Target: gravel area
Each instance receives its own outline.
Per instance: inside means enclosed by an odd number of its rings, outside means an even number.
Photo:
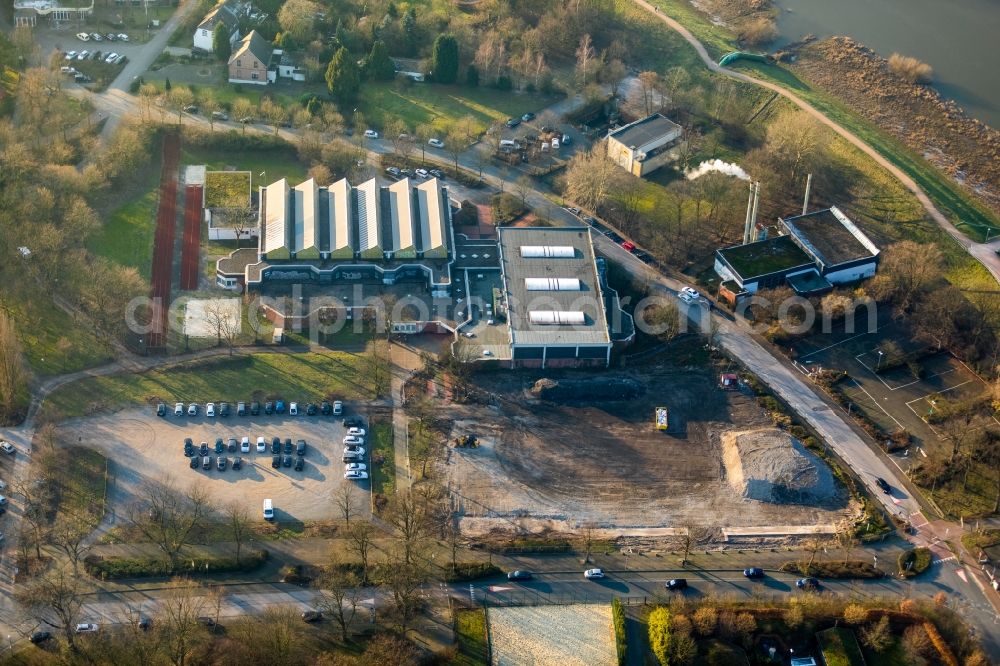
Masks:
[[[805,448],[803,444],[785,432],[775,429],[729,432],[722,433],[723,455],[729,484],[745,498],[764,502],[809,504],[829,502],[837,497],[839,488],[826,464]]]
[[[557,664],[561,666],[591,666],[612,665],[617,663],[610,605],[578,605],[489,608],[488,615],[492,652],[492,665],[497,666],[525,666]]]

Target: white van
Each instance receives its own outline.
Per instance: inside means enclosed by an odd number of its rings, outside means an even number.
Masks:
[[[517,143],[513,140],[506,139],[500,141],[499,146],[500,150],[513,150],[517,149]]]
[[[263,518],[268,521],[274,520],[274,514],[273,507],[271,499],[264,499],[263,504]]]

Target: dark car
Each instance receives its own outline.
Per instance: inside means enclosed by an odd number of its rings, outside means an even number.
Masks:
[[[198,457],[194,456],[193,456],[191,457],[190,458],[190,467],[191,469],[195,469],[199,466],[199,461]]]
[[[157,416],[161,417],[165,417],[167,412],[166,405],[163,403],[158,403],[156,411]]]
[[[285,402],[282,400],[276,400],[274,407],[274,412],[277,414],[284,414],[286,410]]]
[[[219,409],[219,417],[226,417],[230,416],[230,412],[231,410],[229,402],[221,402]]]
[[[304,458],[299,457],[295,459],[294,467],[295,471],[302,471],[304,467]]]
[[[208,627],[212,628],[216,626],[216,622],[213,618],[206,616],[197,616],[197,622],[202,625]]]
[[[235,457],[233,461],[232,468],[233,470],[237,470],[241,469],[242,465],[242,458],[240,457]]]
[[[343,423],[344,427],[364,427],[364,421],[361,417],[357,416],[351,416],[343,419]]]
[[[241,401],[237,405],[237,416],[242,417],[246,416],[247,412],[246,403]]]
[[[227,464],[227,458],[224,456],[219,456],[217,459],[217,466],[219,471],[225,471]]]
[[[202,459],[202,468],[205,470],[210,470],[211,468],[211,457],[209,456],[204,456]]]
[[[281,464],[281,459],[280,455],[273,455],[272,458],[272,462],[271,464],[272,468],[279,468]]]
[[[511,118],[506,121],[506,126],[509,128],[513,128],[518,126],[522,121],[518,118]]]
[[[229,437],[227,448],[229,452],[236,452],[238,444],[235,437]]]
[[[190,457],[194,455],[194,446],[192,441],[190,438],[186,438],[184,444],[184,452],[185,456]]]
[[[285,455],[283,458],[283,463],[285,467],[291,467],[293,463],[293,459],[291,455]]]
[[[222,437],[216,439],[215,446],[215,453],[221,453],[225,450],[225,446]]]
[[[144,631],[148,630],[151,626],[151,622],[149,618],[145,617],[140,617],[137,626]]]
[[[264,412],[266,415],[270,415],[274,413],[274,403],[270,401],[266,401],[264,407]]]
[[[259,415],[260,411],[260,402],[255,401],[250,404],[250,414],[254,416]]]
[[[820,582],[815,578],[809,578],[797,579],[796,584],[797,588],[805,590],[817,590],[820,586]]]
[[[506,578],[510,581],[530,580],[533,578],[533,574],[529,571],[523,570],[516,570],[508,573]]]
[[[891,487],[882,477],[876,477],[876,483],[881,490],[886,494],[891,494]]]
[[[531,112],[526,112],[528,113],[523,114],[521,118],[522,121],[527,122],[532,120],[535,118],[535,114]]]
[[[329,416],[332,412],[332,406],[328,401],[323,401],[320,408],[321,414],[325,416]]]
[[[293,450],[293,446],[291,438],[286,438],[284,444],[284,454],[291,454]]]
[[[279,437],[273,437],[271,444],[271,450],[272,454],[280,454],[281,450],[281,441]]]
[[[313,403],[308,403],[306,407],[306,416],[315,416],[318,411],[317,406]]]
[[[52,637],[51,633],[47,631],[40,631],[32,634],[29,639],[32,644],[38,644],[44,642],[48,640]]]
[[[202,442],[199,449],[199,455],[204,456],[208,455],[209,451],[209,447],[207,443],[206,442]]]
[[[432,169],[428,171],[431,175],[439,179],[444,180],[446,179],[445,173],[439,169]]]
[[[665,586],[667,590],[676,591],[682,590],[688,587],[687,580],[682,578],[672,579],[666,582]]]
[[[744,570],[743,573],[744,576],[751,579],[759,578],[763,578],[765,575],[764,570],[758,567],[751,567]]]
[[[310,610],[303,612],[301,616],[303,621],[309,623],[318,622],[322,620],[324,615],[319,611]]]

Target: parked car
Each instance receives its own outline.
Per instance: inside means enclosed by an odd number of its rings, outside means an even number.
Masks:
[[[111,52],[103,59],[106,63],[110,64],[115,62],[119,55],[117,52]]]
[[[882,477],[876,477],[876,483],[881,490],[886,494],[891,494],[891,487]]]
[[[280,468],[281,462],[281,456],[279,455],[273,455],[271,464],[272,468]]]
[[[295,471],[302,471],[304,467],[304,458],[299,457],[295,459],[294,468]]]
[[[189,464],[191,469],[196,469],[199,465],[199,458],[195,456],[191,456]]]
[[[428,144],[433,147],[438,148],[444,148],[445,144],[441,139],[436,138],[432,138],[428,140]]]
[[[698,291],[690,287],[683,287],[681,291],[678,294],[678,298],[688,303],[695,303],[699,301],[701,297]]]
[[[343,404],[341,400],[336,400],[333,404],[333,415],[338,415],[342,414],[343,408]]]
[[[365,138],[374,139],[378,139],[379,135],[377,131],[371,129],[367,129],[364,133]]]
[[[306,416],[314,416],[317,414],[318,410],[317,406],[313,403],[308,403],[306,407]]]
[[[296,454],[299,456],[303,456],[306,454],[306,450],[307,446],[305,440],[299,439],[296,443]]]
[[[256,447],[257,453],[265,453],[267,449],[266,439],[262,436],[258,436],[256,442]]]
[[[105,38],[109,41],[115,41],[118,39],[117,34],[113,33],[106,33]]]
[[[417,177],[425,179],[429,177],[429,173],[426,169],[420,168],[415,169],[415,174]]]
[[[188,412],[188,416],[197,416],[199,412],[199,405],[196,403],[191,403],[188,407],[187,414]]]
[[[430,169],[429,172],[431,175],[439,179],[444,180],[446,179],[444,172],[439,169]]]
[[[240,401],[237,405],[237,416],[242,417],[247,416],[247,408],[245,402]]]
[[[293,450],[293,444],[291,438],[286,438],[284,444],[284,454],[291,454]]]
[[[240,457],[235,457],[233,462],[232,467],[233,470],[237,470],[241,469],[242,465],[242,458]]]
[[[751,567],[744,570],[743,573],[744,576],[751,579],[762,578],[765,576],[764,570],[758,567]]]
[[[585,571],[584,574],[585,578],[589,579],[593,579],[604,578],[605,574],[601,568],[593,568]]]
[[[95,633],[99,631],[99,625],[92,623],[81,623],[76,625],[75,630],[76,634],[89,633]]]
[[[385,169],[388,174],[397,178],[401,176],[401,172],[399,168],[392,166]]]
[[[222,402],[219,406],[219,417],[229,417],[231,412],[231,408],[229,402]]]
[[[207,417],[216,417],[216,407],[214,403],[210,402],[206,404],[205,413]]]
[[[364,448],[359,446],[347,446],[344,450],[345,455],[364,456],[365,452],[366,452]]]
[[[77,53],[77,52],[72,50],[67,52],[66,53],[64,57],[65,61],[70,61],[76,59]]]
[[[511,118],[506,121],[506,126],[511,129],[517,127],[522,121],[518,118]]]
[[[347,430],[347,435],[352,436],[363,437],[366,435],[366,431],[363,427],[352,426]]]
[[[93,52],[90,57],[92,60],[97,61],[101,61],[103,60],[102,53],[99,49],[98,51]]]
[[[227,121],[230,119],[227,113],[220,111],[213,111],[211,116],[214,120]]]
[[[291,467],[293,463],[293,459],[291,455],[285,455],[283,458],[283,465],[286,467]]]
[[[271,450],[272,454],[280,454],[281,450],[281,441],[279,437],[276,436],[272,438],[271,445]]]
[[[309,623],[320,622],[323,618],[322,612],[313,610],[304,611],[301,615],[303,621]]]
[[[632,252],[636,249],[635,244],[630,241],[626,240],[621,243],[621,247],[627,251]]]
[[[535,114],[531,112],[526,112],[528,113],[523,114],[521,118],[522,121],[527,122],[531,121],[535,118]]]
[[[34,644],[39,644],[51,639],[52,636],[50,632],[46,631],[38,631],[30,635],[29,641]]]
[[[216,439],[214,448],[216,453],[221,453],[225,451],[225,445],[223,440],[221,437]]]
[[[165,417],[167,411],[165,403],[159,403],[156,409],[156,413],[158,417]]]
[[[77,60],[80,61],[86,60],[91,55],[89,51],[85,50],[80,52],[79,52],[76,57]]]
[[[186,438],[184,442],[184,448],[185,456],[191,457],[194,453],[194,447],[193,442],[190,438]]]
[[[204,456],[202,459],[202,468],[205,470],[210,470],[211,468],[211,457],[209,456]]]
[[[363,445],[365,440],[362,437],[349,435],[343,438],[344,445],[352,446]]]
[[[289,406],[289,415],[293,416],[297,416],[298,414],[298,403],[296,402],[291,402]]]
[[[240,449],[241,453],[250,453],[250,440],[249,436],[244,436],[241,438]]]
[[[90,34],[81,32],[76,34],[76,37],[80,40],[85,42],[90,40]]]
[[[516,570],[508,573],[506,578],[510,581],[532,580],[533,574],[529,571],[525,570]]]
[[[264,406],[264,411],[265,415],[270,415],[274,413],[274,403],[271,401],[267,401]]]
[[[199,451],[199,455],[204,456],[208,455],[210,450],[207,442],[202,441],[200,445]]]
[[[217,461],[217,466],[219,471],[225,471],[227,463],[227,458],[224,456],[218,456]]]
[[[359,416],[350,416],[343,419],[343,425],[346,427],[359,427],[364,425],[364,420]],[[335,407],[336,409],[336,402]]]
[[[185,411],[184,409],[184,405],[181,401],[175,404],[174,415],[178,417],[182,417]]]
[[[320,411],[322,415],[327,416],[332,414],[332,406],[328,401],[323,401],[320,407]]]
[[[348,471],[350,472],[345,472],[344,477],[347,480],[363,480],[368,478],[368,473],[365,471]]]
[[[128,35],[123,33],[118,33],[118,39],[125,42],[131,41]]]
[[[345,471],[365,471],[367,468],[365,463],[352,462],[345,464]]]
[[[284,414],[286,410],[285,402],[282,400],[275,401],[274,410],[275,414]]]
[[[688,586],[687,580],[682,578],[668,580],[665,584],[666,589],[672,591],[679,591],[687,588]]]
[[[98,42],[103,41],[103,37],[101,34],[97,33],[91,33],[90,35],[92,40]]]
[[[803,578],[796,581],[797,588],[805,590],[816,590],[820,588],[820,584],[819,580],[815,578],[810,577],[808,578]]]
[[[259,401],[253,401],[250,406],[250,413],[252,416],[256,416],[260,414],[260,409],[261,407]]]

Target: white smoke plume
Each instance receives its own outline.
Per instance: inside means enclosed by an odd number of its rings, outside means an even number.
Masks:
[[[692,180],[710,172],[718,172],[736,177],[740,179],[749,181],[750,177],[742,168],[735,164],[725,162],[719,159],[711,159],[713,160],[703,161],[696,169],[685,171],[686,179]]]

